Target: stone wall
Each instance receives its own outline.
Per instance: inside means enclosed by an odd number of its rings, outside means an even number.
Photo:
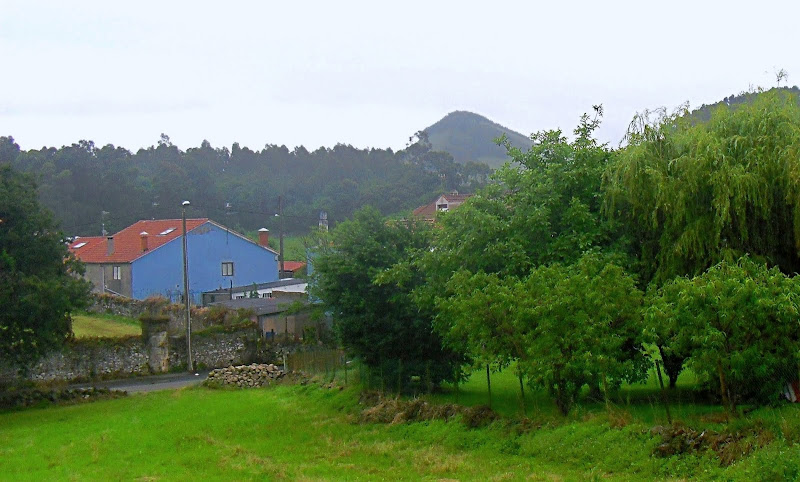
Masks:
[[[119,378],[186,369],[186,336],[168,337],[165,331],[151,328],[145,330],[141,338],[137,336],[119,339],[89,339],[72,341],[59,350],[47,354],[27,370],[27,378],[34,381],[59,381],[74,382],[100,379]],[[260,362],[271,362],[281,357],[277,353],[281,347],[264,343],[258,335],[257,329],[251,325],[192,335],[192,349],[196,367],[209,369]],[[17,368],[6,363],[0,362],[0,380],[16,378]]]
[[[119,375],[124,376],[148,374],[148,357],[146,345],[140,337],[130,337],[121,339],[101,339],[79,340],[67,344],[60,350],[48,353],[27,370],[27,378],[36,381],[79,381],[100,378],[107,378]],[[0,369],[0,378],[13,378],[16,371],[14,367],[3,365]]]
[[[266,346],[261,342],[255,327],[225,332],[201,333],[192,336],[192,349],[194,366],[201,369],[225,367],[233,365],[249,364],[258,361],[271,361],[265,359],[274,357],[267,352]],[[187,360],[187,347],[185,335],[178,337],[170,337],[169,348],[169,363],[171,367],[185,367]]]
[[[93,294],[89,312],[114,314],[132,318],[154,315],[163,315],[169,318],[168,331],[169,336],[180,336],[185,335],[186,329],[184,305],[169,302],[166,298],[158,297],[153,297],[143,300],[139,300],[107,294]],[[234,325],[249,317],[250,313],[240,312],[222,307],[206,308],[194,306],[189,308],[193,333],[214,327]]]

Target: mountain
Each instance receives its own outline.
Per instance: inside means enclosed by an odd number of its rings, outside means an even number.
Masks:
[[[800,89],[797,85],[790,87],[778,87],[772,88],[766,91],[759,91],[743,92],[738,95],[733,94],[716,103],[708,105],[703,104],[698,108],[693,110],[690,114],[692,118],[701,122],[705,122],[709,121],[714,110],[723,105],[726,105],[733,109],[742,104],[753,102],[757,96],[764,92],[769,92],[774,91],[786,93],[796,96],[800,95]]]
[[[451,154],[456,162],[464,164],[470,161],[482,162],[494,168],[498,167],[508,160],[505,148],[494,143],[493,139],[505,134],[514,146],[527,150],[533,143],[528,137],[498,124],[480,115],[464,111],[456,111],[449,114],[425,130],[433,149],[439,151],[445,151]]]

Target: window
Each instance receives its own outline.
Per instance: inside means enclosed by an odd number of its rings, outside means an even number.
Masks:
[[[448,204],[444,203],[445,204],[437,204],[437,210],[440,211],[448,211]]]
[[[272,298],[272,292],[266,292],[261,295],[262,298]]]
[[[234,269],[233,262],[222,262],[221,266],[222,268],[222,276],[233,276],[234,272]]]
[[[121,280],[121,267],[119,266],[114,266],[113,269],[113,279],[116,280]]]
[[[160,233],[159,232],[159,236],[165,236],[176,230],[177,229],[173,227],[165,230]]]
[[[81,242],[73,246],[73,249],[77,249],[86,245],[88,243],[84,242]]]

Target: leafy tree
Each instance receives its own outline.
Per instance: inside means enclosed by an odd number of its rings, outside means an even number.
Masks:
[[[796,280],[781,273],[776,267],[768,269],[763,261],[757,262],[747,256],[735,262],[721,262],[695,278],[679,277],[665,284],[651,312],[658,310],[658,306],[671,305],[671,314],[679,323],[677,330],[677,342],[689,347],[689,365],[696,372],[718,382],[719,391],[726,411],[735,412],[736,403],[744,401],[763,403],[777,400],[786,382],[796,378],[800,354],[798,350],[798,317],[800,305],[800,286]],[[658,323],[662,317],[649,315],[649,324]]]
[[[692,316],[684,310],[678,310],[678,303],[683,295],[680,284],[668,283],[657,289],[653,283],[648,290],[643,309],[645,314],[646,338],[658,349],[668,381],[669,388],[675,388],[677,380],[684,367],[689,355],[689,351],[683,339],[679,337],[680,328],[691,321],[685,318]]]
[[[48,212],[39,205],[36,196],[36,186],[32,179],[13,170],[7,165],[0,165],[0,307],[0,356],[23,365],[32,361],[49,349],[59,346],[71,336],[70,312],[87,302],[89,284],[76,276],[82,273],[82,266],[70,256],[60,233]]]
[[[502,140],[515,163],[504,166],[493,175],[496,183],[486,187],[453,212],[442,215],[442,228],[435,233],[434,246],[409,264],[425,273],[429,280],[415,291],[415,300],[422,309],[437,309],[436,328],[450,343],[467,343],[469,353],[477,360],[500,368],[513,360],[528,356],[520,346],[519,337],[533,326],[525,323],[517,305],[523,299],[537,299],[515,285],[541,267],[558,263],[569,267],[587,253],[596,252],[608,253],[618,264],[629,265],[626,237],[621,224],[604,218],[601,185],[604,172],[611,158],[611,151],[592,137],[599,125],[602,108],[598,106],[594,119],[584,114],[574,132],[575,138],[571,142],[559,131],[544,131],[533,135],[534,145],[525,153]],[[631,351],[619,355],[627,361],[642,360],[635,342],[625,346]],[[601,381],[599,377],[585,379],[596,387]]]
[[[607,401],[609,390],[617,388],[622,381],[639,381],[645,376],[649,364],[644,358],[641,345],[640,307],[642,294],[636,287],[635,279],[621,268],[596,255],[587,255],[571,266],[554,265],[539,267],[520,283],[517,293],[520,306],[517,336],[521,336],[526,352],[521,364],[531,384],[548,390],[562,413],[567,414],[584,384],[600,380]]]
[[[367,207],[356,212],[353,218],[338,225],[331,234],[332,246],[321,249],[314,263],[313,293],[324,301],[333,313],[335,328],[344,347],[361,358],[366,365],[381,372],[384,381],[397,381],[397,388],[402,389],[412,376],[418,376],[434,385],[444,380],[453,380],[453,367],[461,363],[461,357],[451,350],[443,349],[440,337],[432,331],[432,312],[416,308],[411,298],[411,290],[424,281],[421,273],[408,271],[403,279],[387,279],[385,272],[415,251],[428,249],[431,229],[426,223],[387,222],[375,208]]]

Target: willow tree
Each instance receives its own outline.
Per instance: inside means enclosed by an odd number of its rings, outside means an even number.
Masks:
[[[783,91],[769,91],[756,96],[752,102],[731,108],[723,105],[713,112],[708,122],[699,122],[684,109],[672,115],[661,115],[657,122],[650,123],[642,116],[636,117],[628,137],[629,145],[621,151],[606,174],[605,187],[608,213],[615,217],[621,217],[638,228],[638,247],[642,260],[641,281],[653,280],[660,284],[676,276],[696,275],[722,260],[733,260],[744,254],[762,257],[772,266],[778,266],[785,274],[800,271],[800,128],[800,108],[796,95]]]

